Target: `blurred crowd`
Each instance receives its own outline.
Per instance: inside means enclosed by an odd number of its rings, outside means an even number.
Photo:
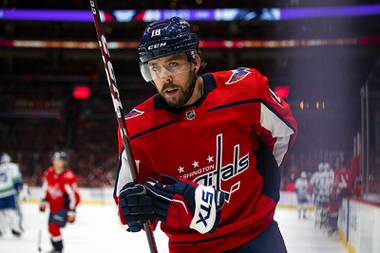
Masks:
[[[76,124],[77,130],[74,135],[75,143],[71,148],[65,149],[69,155],[69,166],[78,176],[78,182],[81,187],[96,187],[111,186],[114,180],[114,176],[117,165],[116,127],[108,122],[105,124],[100,121],[82,121],[78,120]],[[44,170],[51,166],[51,156],[52,152],[62,149],[65,145],[66,140],[64,131],[57,122],[47,121],[25,122],[16,122],[10,127],[0,124],[0,133],[3,138],[7,140],[7,149],[2,151],[10,154],[13,161],[18,163],[25,182],[31,186],[38,186],[42,184],[42,174]]]

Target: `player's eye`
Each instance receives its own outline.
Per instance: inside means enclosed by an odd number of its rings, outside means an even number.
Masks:
[[[151,68],[150,69],[155,72],[159,72],[161,68],[157,65],[153,65],[149,67]]]
[[[179,63],[177,62],[170,62],[169,64],[169,68],[172,69],[174,69],[179,66]]]

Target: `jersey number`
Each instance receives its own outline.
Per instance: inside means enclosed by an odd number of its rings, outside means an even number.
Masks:
[[[7,182],[8,179],[6,174],[4,173],[0,173],[0,183],[3,183]]]
[[[160,29],[155,29],[157,30],[153,30],[152,33],[151,37],[158,36],[160,36]]]

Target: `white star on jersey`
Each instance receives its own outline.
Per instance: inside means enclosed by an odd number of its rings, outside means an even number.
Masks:
[[[209,155],[206,160],[210,163],[214,161],[214,157]]]
[[[193,164],[194,169],[195,168],[199,167],[199,162],[197,161],[193,161],[192,166]]]
[[[184,167],[183,166],[179,166],[177,170],[178,170],[179,173],[184,173]]]

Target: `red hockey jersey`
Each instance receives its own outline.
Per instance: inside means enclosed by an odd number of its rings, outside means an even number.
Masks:
[[[272,223],[275,207],[279,198],[280,177],[279,168],[295,138],[297,127],[288,105],[269,89],[267,78],[254,69],[240,68],[233,70],[206,74],[202,76],[204,83],[204,94],[196,103],[186,108],[176,109],[170,108],[160,96],[154,96],[132,110],[126,117],[126,123],[133,154],[138,168],[138,180],[142,181],[147,177],[155,177],[162,174],[185,178],[196,183],[214,187],[227,195],[219,227],[213,233],[201,234],[191,229],[179,230],[162,223],[161,228],[168,235],[170,252],[220,252],[237,247],[256,237]],[[120,189],[131,180],[119,133],[119,156],[121,161],[114,192],[114,196],[117,203]]]
[[[52,166],[45,171],[44,176],[43,185],[44,197],[49,203],[50,207],[50,211],[53,213],[63,209],[72,210],[76,208],[80,201],[80,197],[79,193],[77,189],[77,181],[76,176],[71,169],[67,169],[60,174],[56,174]]]

